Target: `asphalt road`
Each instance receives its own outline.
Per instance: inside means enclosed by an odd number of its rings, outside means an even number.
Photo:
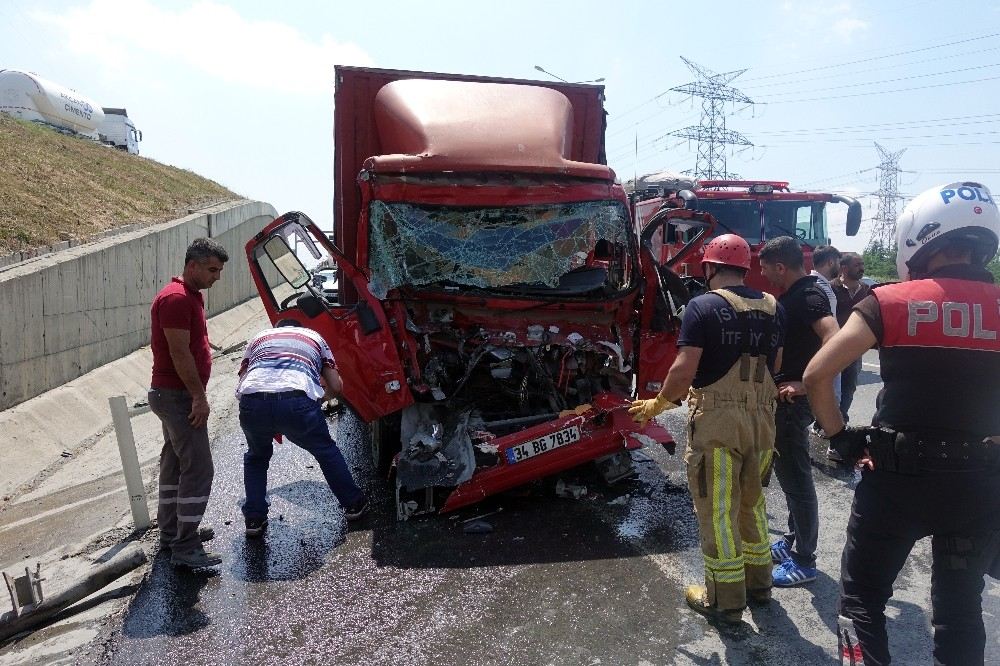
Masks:
[[[683,410],[673,410],[663,420],[678,439],[678,456],[647,449],[637,456],[638,479],[608,488],[588,471],[565,475],[564,480],[588,486],[586,498],[558,498],[551,481],[444,516],[397,523],[387,483],[373,479],[361,425],[346,415],[338,425],[344,454],[375,500],[370,516],[349,528],[312,459],[296,447],[280,447],[270,468],[271,523],[264,540],[246,540],[239,508],[242,496],[241,454],[245,445],[237,424],[215,443],[217,476],[206,520],[218,529],[212,547],[225,556],[225,563],[213,572],[175,571],[161,554],[135,599],[93,646],[89,657],[100,664],[268,664],[291,663],[358,664],[834,664],[838,564],[856,474],[827,464],[824,441],[813,442],[814,474],[820,499],[820,578],[806,587],[778,590],[770,606],[746,611],[742,627],[719,629],[685,607],[682,588],[701,579],[701,553],[683,466]],[[892,649],[899,664],[930,664],[929,543],[919,543],[901,574],[888,610]],[[989,580],[984,600],[988,640],[987,663],[1000,663],[1000,586]],[[879,383],[876,366],[866,365],[851,417],[856,423],[870,420]],[[768,490],[770,524],[776,536],[787,515],[781,491],[774,482]],[[494,530],[488,534],[465,534],[463,521],[481,514]]]

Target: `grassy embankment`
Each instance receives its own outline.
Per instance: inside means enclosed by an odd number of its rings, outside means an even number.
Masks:
[[[106,230],[137,223],[152,224],[184,216],[189,209],[240,197],[219,184],[188,171],[113,149],[92,141],[60,134],[46,127],[16,120],[0,114],[0,256],[71,239],[85,240]]]

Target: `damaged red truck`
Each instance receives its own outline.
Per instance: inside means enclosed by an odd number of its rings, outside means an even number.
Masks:
[[[302,213],[283,214],[246,245],[252,273],[271,322],[290,317],[321,333],[333,349],[344,383],[343,398],[370,427],[373,459],[380,473],[395,463],[397,517],[456,509],[512,488],[595,460],[609,483],[632,474],[630,449],[659,444],[673,450],[672,436],[659,425],[637,426],[626,412],[633,396],[652,397],[675,355],[681,295],[664,292],[673,281],[639,248],[625,192],[604,160],[603,87],[597,86],[347,67],[336,67],[334,241]],[[316,285],[315,274],[337,268],[340,297],[332,303]]]

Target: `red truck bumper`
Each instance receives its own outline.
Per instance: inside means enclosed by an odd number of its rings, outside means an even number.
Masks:
[[[478,472],[452,492],[441,509],[442,514],[480,501],[487,497],[524,484],[621,451],[640,448],[645,443],[659,443],[669,448],[673,446],[673,438],[666,429],[651,422],[644,427],[634,422],[627,412],[631,400],[614,394],[604,393],[597,395],[585,411],[570,413],[564,416],[494,440],[490,443],[498,447],[499,463],[495,466]],[[580,428],[580,440],[517,462],[509,462],[507,451],[519,445],[574,426]]]

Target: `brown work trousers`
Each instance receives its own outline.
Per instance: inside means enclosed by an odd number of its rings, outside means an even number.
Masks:
[[[777,388],[766,366],[766,357],[744,354],[721,379],[710,385],[689,391],[688,449],[685,456],[689,485],[699,526],[709,604],[721,610],[744,609],[748,591],[764,592],[772,587],[772,574],[765,502],[762,485],[769,476],[773,453]],[[743,299],[726,290],[716,291],[738,311],[759,310],[773,316],[775,309],[773,297],[757,300]]]
[[[214,469],[206,425],[196,429],[191,426],[188,418],[192,405],[192,399],[188,391],[152,388],[148,394],[150,409],[160,418],[163,428],[164,444],[160,457],[158,521],[161,543],[168,544],[174,552],[184,552],[198,547],[200,543],[198,529],[208,502],[214,475]]]
[[[750,391],[733,390],[733,369],[723,379],[712,385],[710,390],[692,390],[688,398],[689,411],[688,448],[685,458],[689,484],[699,525],[709,603],[722,610],[745,608],[747,590],[762,591],[772,587],[772,568],[768,539],[765,499],[762,489],[762,479],[769,475],[774,437],[774,398],[759,396]],[[774,385],[769,375],[767,381]]]

